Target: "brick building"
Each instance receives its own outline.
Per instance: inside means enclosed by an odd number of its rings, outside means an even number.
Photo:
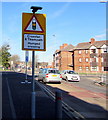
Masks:
[[[108,71],[108,40],[104,41],[96,41],[94,40],[96,39],[92,38],[91,37],[90,42],[86,42],[80,43],[75,47],[73,45],[63,44],[64,45],[60,46],[60,49],[56,51],[53,55],[53,57],[54,67],[60,70],[75,70],[76,72],[83,73],[103,73],[107,71]]]
[[[71,50],[75,47],[74,46],[70,44],[71,45],[66,44],[62,44],[64,45],[60,46],[60,49],[55,51],[55,53],[53,55],[53,62],[54,68],[56,68],[60,70],[67,70],[65,69],[72,70],[73,69],[72,62],[73,64],[72,53],[68,51]]]
[[[75,50],[69,50],[73,53],[72,54],[74,53],[74,70],[78,72],[87,73],[97,73],[108,71],[108,43],[107,39],[106,41],[95,41],[95,39],[93,38],[91,38],[90,42],[79,43],[74,49]]]

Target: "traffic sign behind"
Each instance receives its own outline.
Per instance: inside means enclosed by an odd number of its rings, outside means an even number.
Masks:
[[[25,51],[25,62],[28,62],[29,60],[29,51]]]
[[[46,49],[46,15],[44,14],[37,14],[27,13],[23,13],[22,16],[22,50],[26,50],[39,51],[45,51]]]

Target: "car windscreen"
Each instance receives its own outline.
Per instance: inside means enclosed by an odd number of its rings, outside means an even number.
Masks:
[[[67,71],[68,74],[78,74],[73,71]]]
[[[48,70],[48,73],[60,74],[60,71],[58,70]]]

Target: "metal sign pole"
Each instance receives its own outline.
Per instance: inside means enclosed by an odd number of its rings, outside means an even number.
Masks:
[[[25,81],[22,81],[21,84],[26,84],[24,83],[29,84],[32,82],[27,80],[28,79],[27,76],[27,68],[28,56],[28,51],[26,51],[25,54],[25,61],[26,65],[25,70]]]
[[[35,56],[35,51],[32,51],[32,92],[36,91],[35,90],[35,86],[34,75],[34,68]]]
[[[25,82],[27,82],[27,61],[26,63],[26,70],[25,75],[26,73],[26,78]]]
[[[31,100],[32,98],[31,103],[32,101],[31,106],[31,110],[32,120],[35,120],[36,116],[36,110],[35,112],[36,108],[35,110],[36,104],[35,106],[36,102],[36,99],[35,94],[36,96],[35,87],[34,72],[34,68],[35,64],[34,66],[35,62],[35,52],[33,49],[32,54],[32,96]],[[41,11],[42,7],[38,7],[32,6],[31,8],[34,16],[35,16],[35,12],[38,12],[36,11],[40,9]],[[36,25],[35,20],[34,22],[33,20],[32,27],[33,30],[36,29]]]
[[[31,111],[32,119],[34,120],[36,116],[35,113],[36,113],[35,110],[35,87],[34,74],[34,66],[35,56],[34,58],[35,54],[35,51],[32,51],[32,98],[31,103],[32,101],[31,106]]]

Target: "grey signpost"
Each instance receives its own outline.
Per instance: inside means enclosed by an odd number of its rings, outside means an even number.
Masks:
[[[31,109],[32,119],[34,120],[36,117],[36,110],[35,106],[37,105],[35,105],[36,101],[35,98],[36,100],[35,93],[36,95],[35,90],[35,86],[34,75],[34,71],[35,57],[35,51],[32,51],[32,98],[31,103],[32,101],[31,105]],[[38,11],[40,9],[41,11],[42,7],[36,7],[32,6],[31,8],[34,15],[36,11],[37,13],[37,9]]]
[[[43,8],[41,7],[32,6],[31,8],[33,13],[22,13],[22,50],[27,50],[27,51],[31,50],[32,52],[32,89],[31,106],[31,116],[33,120],[36,118],[36,110],[35,106],[36,108],[35,102],[36,104],[36,97],[35,99],[36,94],[35,91],[35,82],[34,77],[35,71],[34,73],[35,69],[35,51],[46,51],[46,14],[36,14],[34,13],[38,11],[36,10],[40,10]]]
[[[29,55],[28,57],[29,51],[25,51],[25,61],[26,65],[25,72],[25,81],[20,82],[23,84],[30,84],[31,82],[27,80],[27,67],[28,59]]]
[[[35,57],[34,58],[35,54],[35,51],[32,51],[32,93],[31,106],[31,111],[32,119],[35,119],[35,115],[36,117],[35,112],[36,114],[35,109],[35,100],[36,102],[35,97],[35,87],[34,74],[34,63],[35,59],[34,61]]]

